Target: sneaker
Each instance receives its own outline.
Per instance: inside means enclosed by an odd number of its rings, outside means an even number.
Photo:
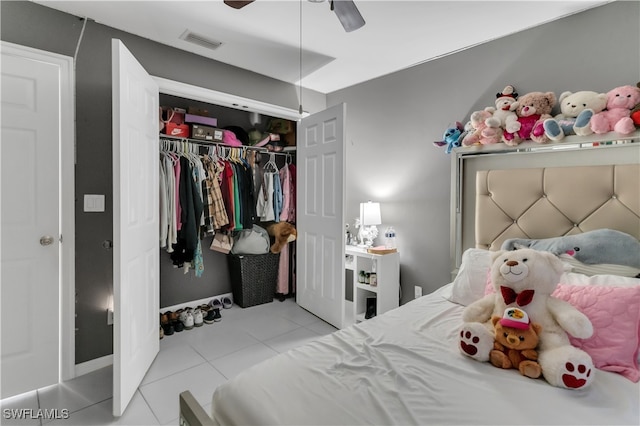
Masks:
[[[222,300],[222,307],[225,309],[230,309],[232,306],[232,302],[230,298],[228,297],[223,297]]]
[[[192,313],[193,317],[194,325],[196,327],[201,327],[203,324],[203,315],[202,311],[198,308],[195,308]]]
[[[185,329],[190,330],[194,327],[194,319],[193,314],[191,308],[187,308],[183,310],[182,310],[179,315],[180,322],[182,322],[184,326]]]
[[[209,303],[211,307],[215,309],[219,309],[222,308],[222,304],[219,299],[215,298],[217,299],[212,299]]]
[[[222,317],[220,313],[220,309],[218,308],[214,308],[213,310],[212,308],[213,314],[213,320],[216,322],[221,321]]]
[[[175,332],[182,332],[184,329],[184,325],[180,320],[173,322],[171,326],[172,326]]]
[[[203,314],[203,319],[204,323],[209,324],[210,324],[214,323],[215,319],[214,320],[215,316],[214,310],[210,305],[206,305],[206,307],[200,307],[201,310]]]
[[[162,340],[164,336],[164,331],[161,325],[159,328],[159,339]]]

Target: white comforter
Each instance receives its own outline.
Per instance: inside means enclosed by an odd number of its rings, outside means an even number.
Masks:
[[[379,425],[384,424],[409,425],[467,424],[472,425],[524,424],[529,425],[591,424],[598,425],[640,424],[640,385],[613,373],[598,371],[593,385],[589,389],[574,391],[551,387],[542,379],[534,380],[521,376],[517,370],[501,370],[487,363],[480,363],[462,356],[457,349],[457,337],[462,307],[443,299],[442,289],[380,316],[332,334],[254,366],[218,388],[213,395],[213,418],[220,424],[248,425],[253,424]]]

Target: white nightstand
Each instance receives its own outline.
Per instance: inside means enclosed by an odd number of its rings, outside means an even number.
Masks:
[[[367,298],[376,298],[376,314],[379,315],[399,306],[399,253],[379,254],[368,253],[366,249],[354,246],[346,246],[345,269],[353,271],[351,275],[352,282],[347,281],[345,285],[353,287],[353,317],[355,322],[364,321],[367,305]],[[375,272],[377,277],[377,286],[359,283],[358,276],[360,271]]]

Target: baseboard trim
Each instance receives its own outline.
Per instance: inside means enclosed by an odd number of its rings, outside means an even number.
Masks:
[[[113,353],[102,357],[91,360],[75,365],[75,377],[81,376],[111,365],[113,364]],[[229,297],[233,302],[233,297],[232,293],[227,293],[219,295],[207,297],[207,298],[192,301],[166,307],[160,308],[160,313],[170,311],[174,311],[188,307],[195,307],[203,304],[207,304],[214,298],[222,299],[224,297]]]
[[[232,293],[227,293],[215,296],[211,296],[203,299],[186,302],[184,303],[161,308],[159,313],[163,313],[169,311],[173,312],[179,309],[183,309],[187,307],[195,307],[200,305],[207,304],[214,298],[221,299],[224,297],[228,297],[233,301],[233,297]]]
[[[112,354],[91,360],[75,365],[75,375],[76,377],[87,374],[105,367],[109,366],[113,364],[113,355]]]

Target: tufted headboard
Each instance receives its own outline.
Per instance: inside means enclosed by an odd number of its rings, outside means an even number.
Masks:
[[[476,220],[475,229],[476,247],[497,250],[506,238],[532,238],[539,239],[574,234],[601,228],[616,229],[640,238],[640,165],[636,164],[538,168],[478,171],[476,177]]]
[[[515,147],[498,144],[488,146],[457,148],[452,152],[451,183],[451,241],[450,245],[452,276],[457,272],[464,250],[473,247],[498,249],[506,238],[550,238],[605,227],[617,229],[640,238],[640,129],[626,137],[612,140],[610,134],[581,137],[569,135],[560,143],[539,144],[526,142]]]

